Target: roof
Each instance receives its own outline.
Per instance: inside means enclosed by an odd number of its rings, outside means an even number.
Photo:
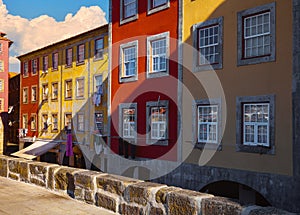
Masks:
[[[69,40],[71,40],[84,35],[90,33],[94,31],[99,30],[103,28],[107,28],[108,26],[108,24],[104,24],[104,25],[98,27],[90,30],[68,38],[62,40],[43,47],[32,51],[24,54],[22,55],[17,56],[18,60],[19,59],[26,56],[42,50],[45,49],[49,48],[58,44],[66,42]]]
[[[6,37],[6,33],[0,32],[0,40],[8,41],[9,42],[9,46],[11,46],[13,43],[14,42],[10,40]]]

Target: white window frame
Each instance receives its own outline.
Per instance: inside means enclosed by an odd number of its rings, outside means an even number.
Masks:
[[[36,131],[37,129],[37,115],[35,114],[31,114],[30,121],[30,127],[31,131]],[[33,124],[33,120],[31,119],[34,119],[35,125],[33,129],[33,125],[32,127]]]
[[[42,129],[40,130],[44,131],[47,131],[49,126],[48,123],[48,119],[49,117],[47,113],[42,113],[42,119],[41,117],[42,123],[41,122]]]
[[[71,130],[73,126],[72,123],[73,119],[72,121],[72,113],[70,112],[66,113],[64,115],[65,128],[66,126],[68,130]]]
[[[170,0],[165,0],[165,3],[163,3],[159,5],[154,6],[153,3],[155,1],[160,1],[158,0],[147,0],[148,2],[148,6],[147,15],[149,15],[160,11],[166,9],[170,7]]]
[[[23,104],[28,104],[29,98],[29,93],[28,95],[29,91],[28,93],[28,87],[24,87],[22,91],[22,100]]]
[[[85,121],[84,119],[85,117],[84,113],[78,113],[77,116],[77,131],[82,132],[86,131],[85,130]]]
[[[146,103],[146,114],[147,118],[146,121],[147,125],[146,126],[146,133],[147,131],[146,138],[146,144],[164,145],[164,146],[168,145],[169,131],[169,101],[167,100],[159,100],[157,101],[151,101]],[[161,109],[165,109],[165,120],[163,121],[155,121],[154,123],[153,119],[152,110],[158,108],[160,112]],[[152,127],[157,125],[158,135],[154,135]],[[164,131],[165,132],[163,136],[159,134],[162,126]],[[159,118],[160,114],[159,112],[158,116]]]
[[[198,105],[197,110],[197,137],[198,143],[212,143],[217,144],[218,142],[219,128],[218,130],[219,124],[218,118],[219,114],[218,105]],[[206,117],[213,116],[217,119],[214,121],[209,122],[207,121],[201,121],[200,118],[200,110],[201,108],[206,109],[216,109],[216,113],[203,114],[202,117]],[[200,130],[202,125],[205,126],[206,126],[206,139],[200,138]],[[216,132],[215,133],[215,138],[209,138],[212,136],[209,134],[212,134],[209,129],[210,126],[215,127]]]
[[[138,17],[138,0],[131,0],[133,5],[134,3],[135,5],[135,14],[134,14],[131,16],[125,17],[124,10],[125,9],[124,6],[124,1],[126,0],[120,0],[120,25],[136,20]]]
[[[22,64],[24,65],[23,72],[23,78],[29,77],[29,72],[28,61],[27,61]]]
[[[44,83],[43,85],[42,83],[42,101],[48,100],[49,92],[49,88],[48,83]]]
[[[59,53],[58,52],[54,52],[53,54],[52,52],[52,69],[53,71],[58,70],[59,60]]]
[[[119,82],[125,82],[136,81],[138,77],[138,42],[137,40],[124,44],[120,45],[120,49],[119,68]],[[130,48],[134,48],[135,50],[134,54],[135,56],[135,70],[134,74],[130,74],[126,75],[125,63],[125,55],[124,51],[129,49]]]
[[[237,16],[238,30],[237,29],[238,44],[237,65],[240,66],[245,65],[262,63],[274,61],[276,60],[276,2],[263,5],[254,8],[243,10],[245,11],[238,12]],[[259,33],[261,34],[254,35],[250,37],[247,36],[246,27],[245,23],[252,18],[259,16],[263,14],[269,14],[269,28],[268,26],[269,31],[265,34]],[[263,37],[269,38],[269,49],[268,53],[263,53],[259,54],[257,49],[257,54],[253,55],[246,56],[246,40],[250,41],[252,37],[258,40],[253,39],[255,48],[256,51],[256,46],[258,47],[259,42],[258,39],[259,37]],[[263,39],[261,44],[264,44],[264,38]],[[254,25],[255,29],[259,29]],[[252,46],[252,41],[251,44]]]
[[[269,129],[270,125],[269,121],[270,113],[270,104],[268,103],[246,103],[244,104],[243,105],[243,143],[244,145],[257,146],[263,146],[268,147],[270,146],[269,139]],[[261,113],[253,112],[247,114],[255,114],[256,116],[256,121],[246,121],[246,117],[245,108],[248,106],[252,107],[263,106],[267,106],[267,113]],[[266,142],[259,142],[259,128],[260,126],[267,127],[266,134]],[[252,126],[254,129],[253,137],[253,141],[246,141],[246,137],[247,133],[246,134],[247,126]],[[269,119],[265,122],[258,122],[258,120],[257,118],[262,114],[267,114],[267,119]]]
[[[52,83],[51,84],[51,100],[57,100],[58,98],[58,90],[59,86],[58,88],[58,82],[54,82]],[[56,90],[54,86],[56,85]]]
[[[119,104],[119,136],[120,136],[124,139],[128,140],[131,142],[136,142],[137,140],[137,103],[123,103]],[[134,116],[133,114],[134,121],[126,122],[124,120],[124,110],[126,110],[127,109],[134,109]],[[126,131],[124,130],[128,130],[129,131],[128,135],[126,135]],[[127,125],[128,129],[124,129]]]
[[[3,92],[4,91],[4,87],[5,83],[4,84],[4,79],[0,79],[0,92]]]
[[[169,59],[170,51],[169,32],[165,32],[163,33],[147,37],[147,78],[154,78],[158,77],[167,76],[169,75]],[[165,54],[161,54],[161,56],[165,56],[166,63],[166,66],[164,70],[161,69],[156,71],[153,69],[154,65],[153,63],[154,61],[153,50],[152,48],[153,44],[151,44],[161,40],[165,40],[166,42],[166,49]],[[158,57],[160,56],[156,56],[154,57]]]
[[[104,51],[104,38],[102,37],[100,38],[99,38],[94,41],[95,47],[94,51],[95,50],[94,58],[98,60],[99,59],[103,59]],[[100,44],[102,46],[98,47],[97,46],[97,42],[100,42],[98,41],[102,41],[102,45]]]
[[[38,71],[38,59],[33,59],[32,62],[32,76],[37,75]]]
[[[96,93],[98,89],[98,87],[102,87],[103,85],[103,75],[99,74],[101,75],[94,75],[94,93]]]
[[[58,114],[57,113],[53,113],[51,114],[52,124],[52,131],[57,132],[58,130]],[[57,121],[54,120],[55,118],[56,120]],[[54,117],[55,116],[57,117]]]
[[[0,111],[4,111],[4,99],[2,98],[0,98]]]
[[[65,99],[72,99],[73,95],[73,83],[72,79],[67,79],[69,80],[65,80]],[[66,96],[68,95],[68,91],[71,91],[71,95],[70,96]],[[71,83],[71,89],[69,89],[68,83]]]
[[[78,45],[77,46],[77,53],[76,51],[77,56],[76,61],[78,66],[79,65],[84,64],[85,60],[85,44],[83,43]],[[83,47],[83,49],[81,52],[80,48]]]
[[[22,128],[24,129],[28,129],[28,114],[26,113],[27,114],[22,114]]]
[[[4,70],[4,64],[2,60],[0,60],[0,72],[3,72]]]
[[[66,51],[66,62],[65,67],[72,67],[73,57],[73,48],[71,47],[72,48],[67,48]],[[70,52],[72,53],[69,53]]]
[[[37,95],[38,91],[37,93],[37,86],[35,85],[33,86],[31,86],[31,102],[33,103],[37,102],[37,97],[38,99]],[[34,93],[35,90],[35,95]]]
[[[43,71],[42,69],[43,73],[48,73],[49,63],[48,55],[44,55],[46,56],[43,56],[42,61],[43,67]]]
[[[3,49],[3,45],[4,44],[0,43],[0,53],[2,53]]]
[[[84,84],[85,79],[82,77],[80,78],[76,78],[76,98],[84,98],[85,88],[84,90],[85,86],[84,88],[85,82]],[[80,89],[79,87],[81,81],[82,82],[82,86]],[[81,92],[80,90],[82,90],[82,94]]]

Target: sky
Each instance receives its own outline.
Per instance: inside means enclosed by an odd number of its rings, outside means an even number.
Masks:
[[[59,41],[81,33],[100,26],[106,24],[108,19],[108,4],[109,0],[25,0],[0,0],[0,32],[5,32],[8,38],[14,42],[10,49],[10,66],[9,71],[16,72],[20,72],[20,62],[16,57]]]

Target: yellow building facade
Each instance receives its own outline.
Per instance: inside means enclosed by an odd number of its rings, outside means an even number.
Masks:
[[[108,73],[108,27],[105,25],[42,48],[22,56],[22,58],[29,59],[31,55],[38,60],[38,71],[39,77],[38,86],[39,92],[38,105],[38,134],[35,140],[55,142],[59,143],[61,151],[65,151],[67,138],[67,134],[72,134],[72,139],[75,158],[78,152],[82,158],[82,150],[90,151],[94,154],[94,136],[102,137],[107,134],[107,89],[108,85],[107,81]],[[63,156],[63,152],[58,160],[62,162]]]

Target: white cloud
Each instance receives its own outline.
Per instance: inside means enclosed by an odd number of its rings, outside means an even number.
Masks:
[[[58,22],[52,17],[45,15],[40,16],[31,20],[26,19],[19,16],[12,16],[7,9],[5,4],[0,0],[0,31],[6,33],[8,38],[14,42],[10,49],[10,70],[15,71],[19,66],[19,62],[15,57],[45,46],[50,44],[67,38],[81,33],[100,26],[107,23],[104,11],[99,6],[81,7],[75,15],[71,14],[67,14],[64,21]]]

